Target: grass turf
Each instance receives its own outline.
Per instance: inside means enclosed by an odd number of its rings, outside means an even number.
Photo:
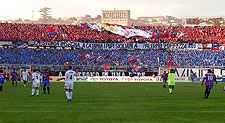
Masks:
[[[19,122],[74,122],[102,122],[106,123],[113,122],[225,122],[225,93],[223,90],[224,82],[214,86],[209,99],[203,99],[204,87],[199,83],[177,83],[173,94],[169,96],[168,88],[162,88],[162,83],[74,83],[75,90],[73,92],[73,102],[66,102],[66,98],[64,90],[64,83],[51,83],[51,95],[41,95],[38,97],[29,97],[31,90],[31,84],[30,82],[26,88],[22,87],[22,83],[19,83],[19,87],[11,87],[11,83],[5,82],[4,91],[0,93],[0,123],[8,122],[10,123],[14,122],[18,123]]]

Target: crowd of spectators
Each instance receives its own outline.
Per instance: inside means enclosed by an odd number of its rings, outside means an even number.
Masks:
[[[96,50],[78,49],[74,50],[62,49],[27,49],[29,48],[24,49],[12,48],[7,49],[3,48],[0,48],[0,58],[1,56],[0,63],[3,64],[21,64],[44,65],[60,65],[69,64],[82,66],[83,65],[95,66],[99,66],[107,64],[114,66],[127,66],[131,65],[136,64],[136,65],[153,67],[158,66],[167,66],[170,61],[175,65],[180,66],[190,67],[201,66],[201,67],[206,66],[225,66],[225,51],[216,51],[206,50],[202,51],[196,50],[178,50],[174,51],[170,50],[115,50]],[[135,62],[129,62],[133,60]]]
[[[118,35],[105,31],[99,31],[93,30],[88,27],[81,28],[76,25],[57,25],[59,30],[57,35],[48,35],[47,32],[48,28],[56,25],[34,24],[16,24],[4,23],[0,23],[0,40],[7,41],[31,41],[29,40],[38,41],[69,41],[86,42],[109,43],[140,42],[138,43],[147,42],[159,42],[178,43],[182,42],[189,43],[225,43],[225,27],[216,27],[212,26],[206,27],[170,27],[148,26],[138,26],[134,28],[140,29],[146,31],[150,31],[157,35],[153,36],[152,38],[134,37],[128,39],[123,36]],[[181,37],[176,36],[171,32],[178,32],[180,31],[185,34]]]

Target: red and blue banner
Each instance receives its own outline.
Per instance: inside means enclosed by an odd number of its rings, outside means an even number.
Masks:
[[[57,35],[58,27],[56,26],[54,27],[52,27],[48,28],[48,35]]]

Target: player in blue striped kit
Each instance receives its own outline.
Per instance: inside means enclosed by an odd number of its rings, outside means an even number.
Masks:
[[[0,70],[0,91],[3,91],[3,86],[5,77],[3,71],[4,70]]]
[[[168,75],[165,70],[163,74],[162,73],[163,84],[163,88],[166,88],[166,83],[168,79]]]
[[[46,94],[46,85],[47,87],[48,94],[50,94],[50,89],[49,84],[50,86],[50,80],[49,82],[50,78],[50,72],[49,74],[48,69],[45,69],[45,72],[44,72],[42,77],[43,81],[43,93],[41,94]]]
[[[16,71],[15,70],[14,68],[12,73],[11,71],[11,75],[12,85],[14,88],[14,82],[16,82],[16,88],[17,86],[17,75],[18,75]]]
[[[209,68],[208,73],[206,73],[204,78],[202,82],[202,87],[205,80],[206,91],[205,89],[205,91],[204,98],[207,99],[208,99],[208,97],[210,94],[210,92],[213,87],[213,83],[216,82],[217,85],[216,77],[215,74],[212,73],[211,68],[210,70]]]

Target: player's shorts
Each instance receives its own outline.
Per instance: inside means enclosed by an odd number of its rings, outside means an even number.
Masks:
[[[24,81],[25,81],[29,80],[26,78],[21,79]]]
[[[4,79],[0,79],[0,84],[4,84]]]
[[[73,89],[73,83],[70,83],[66,82],[64,88],[67,89]]]
[[[207,86],[206,84],[206,88],[213,88],[213,86]]]
[[[47,85],[48,87],[50,84],[49,80],[43,80],[43,81],[42,85],[45,86]]]
[[[163,82],[167,83],[165,82],[167,82],[166,78],[165,81],[163,78]]]
[[[175,85],[175,81],[168,81],[168,85]]]
[[[32,87],[40,87],[40,82],[33,82]]]
[[[13,78],[10,80],[14,81],[17,81],[17,78]]]

